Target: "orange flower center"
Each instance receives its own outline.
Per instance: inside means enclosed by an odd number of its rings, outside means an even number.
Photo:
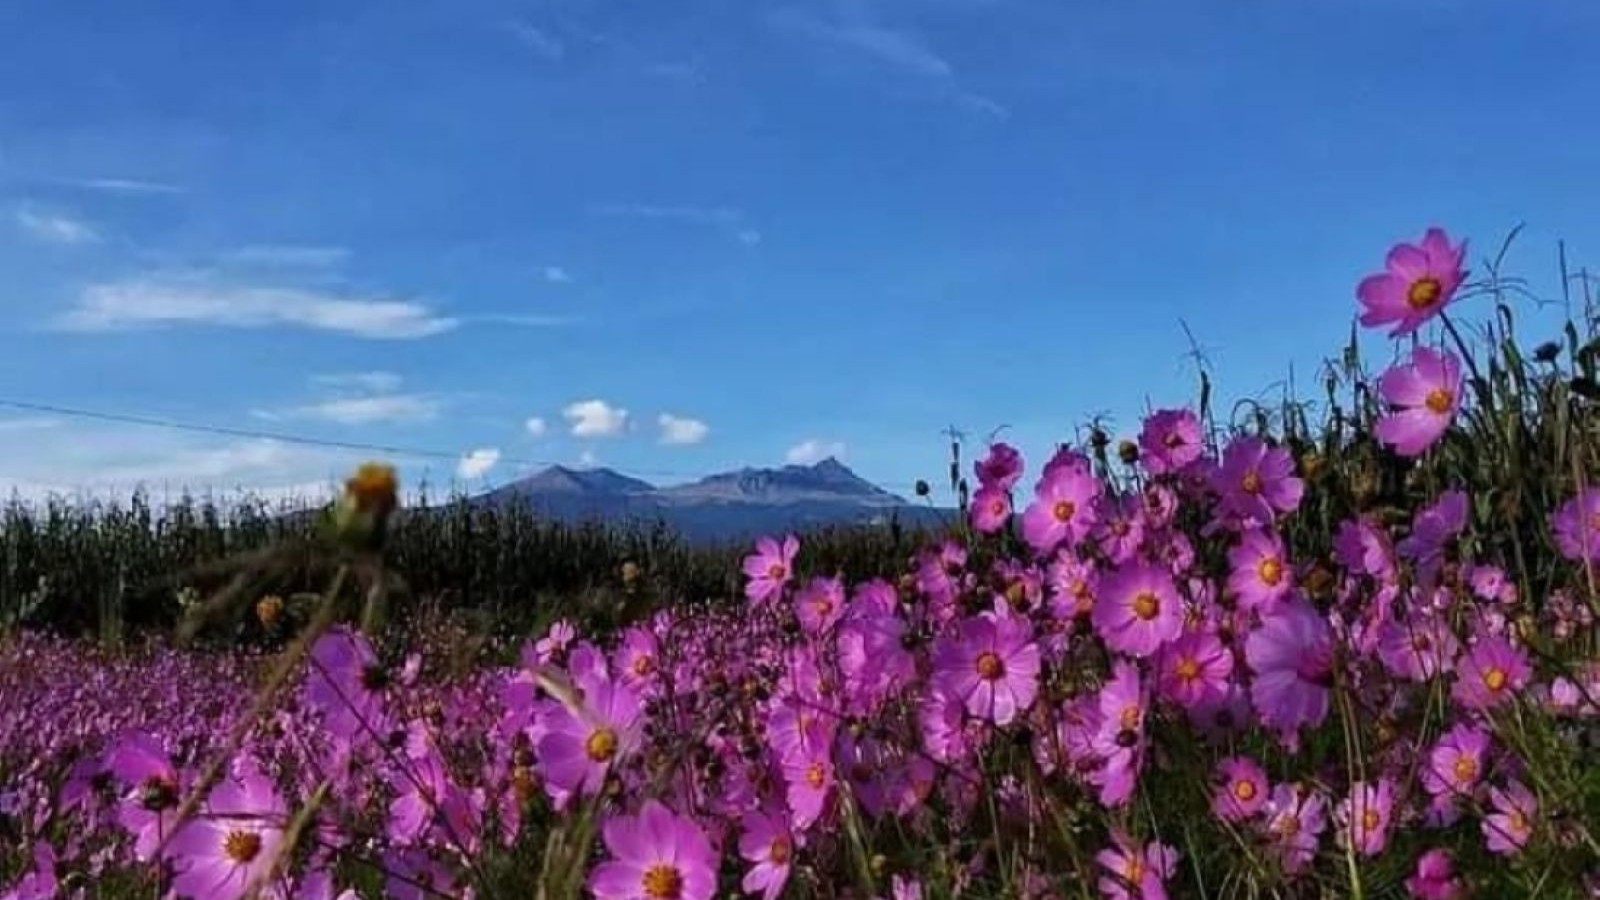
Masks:
[[[1363,828],[1366,833],[1370,833],[1377,830],[1381,822],[1381,816],[1379,810],[1372,808],[1368,808],[1363,813],[1361,821]]]
[[[240,865],[251,863],[260,854],[262,847],[261,837],[257,833],[240,831],[231,831],[225,837],[223,843],[223,849],[225,857]]]
[[[989,507],[992,515],[997,516],[1003,515],[1006,511],[1006,501],[1002,498],[998,497],[992,500]]]
[[[1469,784],[1475,780],[1478,774],[1478,766],[1476,761],[1473,757],[1466,755],[1457,756],[1452,768],[1452,772],[1457,781],[1463,784]]]
[[[773,580],[782,580],[787,575],[787,569],[782,563],[773,563],[767,571],[768,577]]]
[[[1251,469],[1245,473],[1241,480],[1241,488],[1246,494],[1255,495],[1261,492],[1263,485],[1262,479],[1258,471]]]
[[[1185,681],[1192,681],[1199,677],[1201,670],[1199,663],[1190,655],[1180,658],[1175,667],[1175,672],[1179,678]]]
[[[632,671],[636,676],[643,677],[652,673],[655,669],[655,662],[653,656],[646,654],[640,654],[634,661],[631,667]]]
[[[1131,731],[1136,729],[1140,723],[1141,713],[1141,709],[1136,705],[1130,705],[1123,708],[1119,716],[1119,720],[1122,730]]]
[[[779,835],[772,842],[769,848],[769,860],[776,865],[786,865],[791,858],[793,849],[792,840],[788,835]]]
[[[683,886],[683,879],[677,868],[671,864],[658,863],[647,868],[643,875],[641,883],[643,894],[653,900],[676,900],[680,897]]]
[[[1281,582],[1283,574],[1283,566],[1279,558],[1274,556],[1264,557],[1258,564],[1257,570],[1260,581],[1270,587],[1275,587]]]
[[[1447,414],[1451,409],[1454,398],[1451,392],[1442,388],[1435,388],[1426,395],[1424,402],[1427,409],[1436,414],[1441,415]]]
[[[1438,279],[1428,276],[1419,279],[1411,284],[1407,293],[1407,303],[1413,310],[1418,311],[1426,310],[1438,302],[1443,293],[1442,285]]]
[[[1239,780],[1234,783],[1232,793],[1238,800],[1246,802],[1251,801],[1257,794],[1257,789],[1254,783],[1248,780]]]
[[[1054,518],[1059,522],[1065,523],[1070,521],[1074,516],[1076,509],[1075,505],[1069,501],[1062,500],[1055,503],[1052,510]]]
[[[826,778],[826,774],[823,766],[819,763],[811,763],[806,769],[804,773],[804,779],[807,785],[814,789],[820,789],[824,785]]]
[[[825,617],[831,614],[834,607],[832,602],[826,598],[819,598],[813,602],[812,606],[814,611],[818,617]]]
[[[1144,865],[1141,859],[1136,856],[1131,856],[1127,858],[1124,868],[1124,876],[1128,882],[1134,885],[1140,885],[1144,872]]]
[[[1184,440],[1182,436],[1174,430],[1165,435],[1162,442],[1167,449],[1175,449],[1184,445]]]
[[[1137,617],[1145,621],[1151,620],[1159,614],[1161,606],[1160,601],[1156,594],[1148,590],[1141,592],[1134,597],[1132,605],[1133,610]]]
[[[1508,675],[1503,669],[1497,666],[1491,666],[1484,673],[1482,677],[1483,684],[1491,691],[1498,692],[1506,687],[1508,680]]]
[[[1524,834],[1531,830],[1531,824],[1526,815],[1519,809],[1512,809],[1508,815],[1508,823],[1513,831],[1519,834]]]
[[[986,651],[979,654],[976,660],[975,667],[978,674],[985,680],[994,681],[1000,679],[1005,673],[1004,661],[996,654],[990,651]]]
[[[618,738],[614,730],[607,728],[600,728],[591,733],[585,743],[585,752],[591,760],[601,763],[609,762],[616,754],[618,743]]]
[[[1297,816],[1289,813],[1279,817],[1273,825],[1273,831],[1285,837],[1293,837],[1300,831],[1301,823]]]

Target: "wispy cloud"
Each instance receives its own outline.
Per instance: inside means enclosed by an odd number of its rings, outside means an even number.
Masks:
[[[527,419],[524,424],[524,428],[529,435],[536,439],[544,437],[548,431],[548,424],[544,418],[538,416],[534,416]]]
[[[790,448],[785,455],[786,463],[797,465],[811,465],[831,457],[840,459],[845,455],[846,447],[845,443],[812,438]]]
[[[562,267],[558,266],[546,266],[543,271],[544,280],[551,283],[571,283],[573,279],[570,273]]]
[[[275,267],[297,267],[320,268],[337,266],[349,258],[350,252],[347,248],[330,246],[279,244],[245,245],[223,254],[223,261],[236,264]]]
[[[382,423],[403,423],[431,421],[436,418],[442,403],[434,397],[415,394],[385,394],[376,396],[336,398],[274,412],[268,411],[259,412],[258,417],[272,420],[295,419],[316,420],[345,425],[366,425]]]
[[[64,330],[91,332],[188,325],[247,329],[285,327],[340,333],[363,338],[394,340],[423,338],[454,330],[461,321],[437,314],[430,306],[417,301],[342,295],[299,289],[211,284],[191,279],[137,278],[87,287],[73,308],[55,322]]]
[[[861,21],[847,22],[830,22],[805,11],[791,8],[776,11],[770,17],[771,23],[778,28],[806,36],[815,40],[859,51],[888,66],[910,74],[925,77],[948,77],[955,71],[949,62],[929,48],[915,35],[907,31],[892,29]]]
[[[520,43],[532,51],[538,56],[550,62],[560,62],[566,55],[566,44],[549,32],[522,21],[507,22],[506,27]]]
[[[336,390],[347,390],[372,394],[397,392],[404,381],[401,375],[386,371],[368,371],[366,372],[336,373],[313,376],[311,380],[315,385]]]
[[[149,180],[107,177],[95,178],[52,178],[47,180],[51,183],[88,190],[130,194],[176,194],[185,193],[184,188],[173,184]]]
[[[486,474],[498,464],[501,454],[497,448],[480,448],[472,451],[461,458],[457,466],[456,473],[459,478],[470,480],[480,478]]]
[[[670,445],[693,445],[704,441],[709,432],[709,428],[705,422],[696,419],[676,416],[669,413],[663,413],[658,416],[657,422],[661,432],[660,443]]]
[[[487,314],[468,317],[460,321],[471,324],[492,324],[539,328],[559,327],[577,324],[582,321],[580,317],[556,314]]]
[[[47,243],[63,245],[80,245],[100,242],[100,236],[97,230],[87,223],[64,214],[39,212],[29,208],[16,210],[15,221],[21,229],[35,239]]]
[[[606,202],[591,205],[588,210],[590,215],[608,218],[624,218],[677,223],[720,230],[749,247],[761,242],[761,233],[747,223],[744,213],[736,208],[724,206],[669,205],[631,202]]]
[[[569,422],[571,434],[578,437],[610,437],[620,435],[626,430],[630,413],[625,409],[617,408],[600,399],[591,399],[570,404],[563,411],[563,417]]]
[[[27,431],[34,431],[59,427],[62,423],[60,419],[45,417],[18,417],[14,418],[0,418],[0,433],[9,433]]]

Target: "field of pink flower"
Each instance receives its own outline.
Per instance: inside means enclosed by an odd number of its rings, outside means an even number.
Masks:
[[[744,562],[745,596],[735,602],[665,609],[585,634],[567,621],[461,667],[454,643],[337,623],[334,588],[300,637],[276,652],[177,649],[165,641],[117,651],[20,632],[0,642],[0,897],[569,898],[696,900],[728,896],[866,898],[1600,897],[1600,591],[1600,492],[1586,483],[1598,464],[1594,319],[1586,303],[1564,338],[1524,356],[1511,336],[1510,283],[1494,269],[1472,281],[1463,246],[1433,228],[1356,287],[1363,323],[1397,338],[1395,362],[1370,383],[1351,354],[1329,378],[1327,420],[1312,428],[1302,407],[1240,427],[1219,427],[1208,407],[1158,409],[1119,447],[1102,433],[1031,463],[1003,442],[986,448],[962,522],[888,580],[809,570],[802,540],[764,538]],[[352,480],[345,523],[365,527],[359,552],[376,559],[394,486],[375,468]],[[1480,297],[1495,305],[1494,321],[1469,339],[1446,309]]]

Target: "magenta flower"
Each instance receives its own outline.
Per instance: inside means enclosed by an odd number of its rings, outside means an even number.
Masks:
[[[1320,724],[1327,715],[1332,682],[1334,638],[1327,621],[1304,599],[1297,596],[1287,600],[1275,610],[1263,616],[1262,623],[1245,641],[1246,662],[1255,675],[1251,690],[1252,701],[1263,722],[1290,737],[1302,726]]]
[[[970,715],[1007,725],[1032,705],[1038,690],[1041,651],[1032,640],[1032,628],[1025,618],[1009,614],[1003,604],[997,604],[996,610],[963,622],[956,636],[941,641],[934,659],[934,679],[939,690],[963,702]]]
[[[1112,834],[1113,846],[1098,853],[1095,859],[1107,873],[1100,878],[1097,885],[1103,898],[1107,900],[1166,900],[1165,880],[1173,875],[1179,856],[1177,851],[1166,845],[1153,841],[1141,848],[1127,833],[1117,831]]]
[[[1584,487],[1574,496],[1557,509],[1550,519],[1550,526],[1558,548],[1564,557],[1570,560],[1585,562],[1600,561],[1600,488]]]
[[[844,615],[846,598],[844,585],[839,579],[819,577],[812,579],[796,593],[795,600],[797,616],[802,627],[808,634],[819,635],[829,630]]]
[[[655,800],[648,800],[636,816],[615,816],[606,820],[602,830],[604,842],[611,859],[595,867],[588,881],[588,887],[599,900],[711,900],[717,888],[717,857],[708,838],[696,823],[673,812]]]
[[[1337,806],[1336,817],[1339,827],[1337,837],[1341,846],[1351,847],[1363,855],[1374,856],[1382,853],[1387,843],[1393,819],[1394,784],[1385,776],[1375,784],[1358,781],[1351,785],[1351,794]]]
[[[743,560],[743,572],[749,580],[745,590],[746,597],[755,602],[765,602],[778,596],[793,575],[793,563],[799,551],[799,540],[791,535],[784,538],[781,544],[772,537],[763,537],[757,542],[756,551]]]
[[[993,533],[1003,529],[1012,512],[1012,501],[1008,490],[997,485],[987,485],[982,487],[973,495],[969,512],[969,517],[972,527],[980,533]]]
[[[1238,545],[1230,549],[1228,557],[1230,570],[1227,582],[1227,591],[1236,597],[1241,608],[1248,610],[1264,610],[1283,599],[1294,585],[1294,576],[1283,544],[1277,535],[1267,529],[1253,528],[1243,533]]]
[[[1449,427],[1459,407],[1462,383],[1461,364],[1453,354],[1417,346],[1408,364],[1398,364],[1384,373],[1379,384],[1381,396],[1395,409],[1376,423],[1374,433],[1378,440],[1393,447],[1398,454],[1408,457],[1418,456],[1439,440]]]
[[[1393,546],[1386,532],[1369,517],[1344,520],[1340,525],[1334,539],[1334,558],[1353,573],[1365,575],[1384,581],[1390,581],[1396,569]]]
[[[1024,512],[1022,522],[1023,535],[1028,544],[1041,554],[1049,552],[1064,541],[1075,544],[1086,536],[1096,519],[1098,499],[1102,490],[1102,484],[1091,473],[1069,466],[1049,473],[1038,483],[1035,499]]]
[[[1307,866],[1316,854],[1320,836],[1327,826],[1326,797],[1313,790],[1308,791],[1295,784],[1283,783],[1274,788],[1264,809],[1264,832],[1270,839],[1285,872],[1291,875],[1300,872]]]
[[[1503,788],[1493,786],[1490,790],[1490,801],[1494,811],[1485,817],[1481,825],[1487,848],[1497,854],[1508,855],[1516,853],[1526,844],[1532,833],[1534,821],[1538,810],[1538,799],[1521,783],[1513,779]]]
[[[1467,708],[1481,710],[1495,707],[1505,702],[1527,685],[1532,672],[1525,655],[1502,636],[1484,636],[1468,650],[1456,667],[1457,678],[1452,693],[1453,698]]]
[[[1406,889],[1416,900],[1459,900],[1465,896],[1465,885],[1455,876],[1453,860],[1448,850],[1436,848],[1426,852],[1419,858],[1415,872],[1405,882]]]
[[[1467,274],[1462,265],[1467,243],[1452,246],[1444,230],[1434,227],[1428,229],[1419,244],[1398,243],[1388,253],[1385,272],[1367,277],[1357,287],[1357,297],[1366,310],[1359,320],[1363,326],[1371,327],[1394,323],[1390,336],[1410,334],[1450,303]]]
[[[1421,773],[1423,785],[1430,795],[1455,797],[1472,795],[1487,768],[1491,737],[1488,732],[1476,726],[1463,723],[1455,726],[1438,740],[1428,754],[1427,764]]]
[[[1211,807],[1214,814],[1226,821],[1237,821],[1254,815],[1265,807],[1269,798],[1269,791],[1266,773],[1256,761],[1249,757],[1236,756],[1222,760],[1217,767],[1219,782],[1213,796]]]
[[[1158,688],[1161,694],[1188,710],[1221,698],[1225,693],[1234,665],[1234,655],[1215,635],[1207,632],[1189,632],[1164,645],[1158,656]]]
[[[1147,471],[1154,475],[1181,471],[1200,459],[1204,452],[1200,420],[1188,409],[1165,409],[1154,412],[1144,420],[1139,438],[1140,460]]]
[[[1271,523],[1278,514],[1291,512],[1299,506],[1304,490],[1304,482],[1294,475],[1295,465],[1289,450],[1281,447],[1272,447],[1256,436],[1241,436],[1234,439],[1224,451],[1222,462],[1213,476],[1213,486],[1220,496],[1223,510],[1244,520],[1263,525]]]
[[[174,860],[173,893],[185,896],[221,900],[233,900],[266,883],[277,860],[287,822],[285,805],[265,776],[248,771],[239,779],[226,779],[217,785],[206,800],[204,813],[185,822],[173,836],[167,851]]]
[[[760,893],[765,900],[775,900],[781,894],[790,874],[793,863],[794,839],[778,815],[766,813],[749,813],[744,816],[741,823],[742,831],[739,841],[740,856],[753,865],[742,881],[743,890],[752,894]]]
[[[181,802],[180,773],[154,737],[145,732],[130,732],[121,738],[108,754],[107,767],[122,789],[122,799],[118,809],[118,821],[135,839],[134,856],[143,862],[151,860],[160,844],[173,829],[177,808]]]
[[[1398,677],[1417,682],[1427,681],[1453,663],[1459,648],[1459,643],[1447,620],[1439,615],[1414,614],[1404,619],[1387,619],[1379,626],[1377,634],[1377,650],[1379,658],[1390,672]]]
[[[796,830],[803,831],[809,828],[826,814],[835,789],[835,770],[830,756],[825,747],[785,755],[783,770],[786,787],[786,797],[791,815],[791,823]]]
[[[1023,461],[1021,455],[1013,446],[1003,442],[996,442],[990,445],[986,457],[975,462],[974,469],[980,484],[983,488],[996,488],[1002,492],[1009,492],[1021,477],[1023,470]]]
[[[389,732],[386,695],[394,679],[388,669],[381,663],[366,636],[345,626],[336,626],[317,640],[312,650],[306,692],[307,701],[324,714],[327,728],[336,735],[348,739],[358,736],[369,739],[381,738]]]
[[[1091,742],[1092,753],[1101,761],[1101,767],[1090,779],[1099,786],[1099,800],[1106,806],[1119,806],[1131,799],[1142,766],[1145,750],[1144,726],[1148,702],[1137,667],[1131,662],[1119,660],[1113,664],[1112,678],[1099,690],[1093,719],[1099,723]]]
[[[535,744],[535,755],[541,765],[547,790],[558,806],[564,806],[573,795],[597,793],[614,763],[626,757],[638,746],[643,726],[643,703],[637,692],[625,684],[602,677],[589,677],[577,681],[583,695],[580,706],[572,708],[564,704],[553,704],[544,723],[544,731]]]
[[[53,848],[47,841],[39,841],[33,846],[32,859],[33,865],[12,888],[0,894],[0,900],[55,900],[59,895],[60,886],[56,871],[57,859]]]
[[[1163,569],[1148,564],[1131,564],[1120,567],[1106,576],[1099,587],[1091,619],[1099,635],[1112,649],[1136,657],[1150,657],[1166,642],[1176,639],[1182,631],[1184,618],[1183,604],[1170,575]]]

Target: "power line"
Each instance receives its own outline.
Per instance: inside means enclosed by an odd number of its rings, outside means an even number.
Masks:
[[[270,441],[332,449],[350,450],[399,458],[437,459],[458,462],[466,455],[459,452],[373,443],[322,439],[273,431],[194,423],[154,417],[105,412],[48,404],[0,398],[0,407],[68,417],[196,433]],[[651,477],[692,479],[704,476],[686,471],[638,469],[631,474]],[[555,460],[523,458],[501,455],[498,462],[531,467],[544,467],[564,465]],[[914,484],[883,484],[897,490],[914,489]]]

